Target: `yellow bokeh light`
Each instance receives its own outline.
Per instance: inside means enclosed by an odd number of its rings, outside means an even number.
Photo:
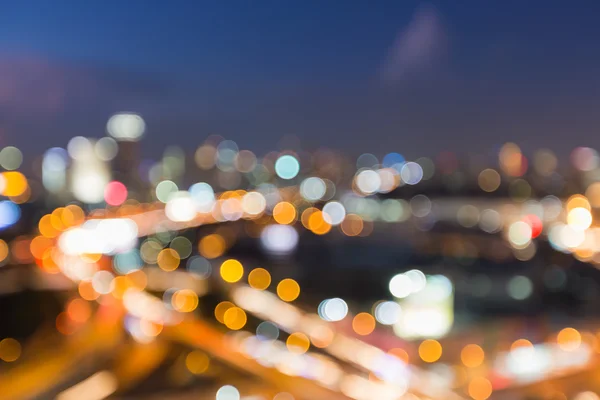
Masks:
[[[376,324],[375,318],[371,314],[363,312],[358,314],[353,318],[352,325],[354,332],[359,335],[364,336],[371,334],[374,331]]]
[[[199,375],[207,371],[210,365],[210,360],[208,356],[204,353],[200,351],[191,351],[186,357],[185,363],[187,368],[190,372],[194,374]]]
[[[323,235],[327,233],[331,230],[331,226],[323,217],[323,213],[319,210],[311,213],[308,219],[308,226],[310,230],[314,233],[318,235]]]
[[[28,187],[28,183],[26,177],[22,173],[15,171],[8,171],[1,174],[5,181],[5,185],[1,195],[8,196],[19,196],[26,192]]]
[[[533,349],[533,345],[529,340],[525,339],[519,339],[512,343],[510,350],[513,351],[520,348],[528,348]]]
[[[286,341],[286,345],[289,351],[296,354],[303,354],[307,352],[310,346],[310,341],[308,337],[303,333],[298,332],[290,335]]]
[[[569,351],[573,351],[579,348],[581,344],[581,334],[577,330],[573,328],[567,327],[560,331],[557,336],[557,342],[559,346],[562,350]]]
[[[418,352],[420,357],[424,362],[431,363],[438,361],[441,357],[442,353],[442,347],[440,343],[435,340],[429,339],[424,341],[419,345]]]
[[[584,230],[590,227],[592,223],[592,216],[589,210],[583,207],[577,207],[572,209],[568,212],[567,219],[567,223],[573,228],[577,230]]]
[[[176,291],[171,298],[171,302],[174,309],[181,312],[192,312],[197,308],[199,301],[197,294],[193,291],[189,289],[182,289]]]
[[[277,289],[277,293],[281,300],[288,302],[294,301],[300,294],[300,287],[298,283],[294,280],[289,278],[283,280],[278,284]]]
[[[55,251],[55,247],[53,247],[46,249],[43,254],[41,266],[44,271],[51,274],[55,274],[61,271],[58,266],[53,259],[53,255]],[[14,254],[14,249],[13,252]]]
[[[118,299],[122,299],[126,291],[132,287],[131,280],[124,276],[116,276],[113,280],[113,288],[111,293],[114,298]]]
[[[242,264],[238,261],[234,259],[228,259],[221,264],[220,270],[220,274],[223,280],[229,283],[234,283],[238,281],[243,277],[244,271]]]
[[[143,270],[135,270],[128,273],[127,272],[126,278],[130,281],[131,285],[131,287],[136,289],[139,290],[143,290],[146,288],[147,284],[148,278],[146,274]]]
[[[464,347],[461,352],[461,361],[466,367],[473,368],[480,366],[483,362],[485,358],[485,354],[483,349],[479,346],[475,344],[469,344]]]
[[[224,324],[230,329],[233,330],[238,330],[242,329],[245,325],[247,321],[247,317],[245,311],[238,307],[232,307],[226,310],[223,317]]]
[[[99,296],[99,295],[94,289],[91,282],[89,281],[81,281],[78,286],[78,291],[80,296],[84,299],[90,301],[96,300]]]
[[[273,217],[277,223],[282,224],[290,224],[295,221],[297,213],[295,207],[291,203],[287,202],[280,202],[274,207],[273,212]]]
[[[584,208],[588,210],[591,210],[591,206],[589,201],[588,200],[585,196],[579,194],[575,194],[570,197],[569,198],[566,202],[566,208],[567,212],[569,212],[574,209],[577,208]]]
[[[226,311],[231,308],[236,306],[234,304],[228,301],[224,301],[220,303],[215,307],[215,317],[220,323],[224,323],[224,316]]]
[[[208,259],[212,259],[222,256],[226,249],[226,243],[224,239],[221,235],[217,234],[211,234],[202,238],[199,243],[198,246],[199,253],[204,257]]]
[[[78,225],[84,222],[85,218],[84,211],[79,206],[75,205],[69,205],[65,207],[65,208],[61,216],[62,222],[65,227],[69,227]]]
[[[476,377],[471,380],[468,386],[468,392],[471,397],[475,400],[484,400],[488,399],[491,395],[493,391],[492,385],[489,380],[483,377]]]
[[[31,197],[31,188],[28,184],[24,192],[17,196],[9,196],[10,200],[17,204],[21,204],[25,203],[29,201]]]
[[[65,208],[60,207],[56,209],[50,214],[50,222],[54,228],[55,229],[59,231],[63,231],[66,227],[63,223],[62,216],[64,212]]]
[[[38,227],[40,234],[48,238],[53,238],[57,236],[60,232],[56,229],[52,223],[52,216],[49,214],[43,216],[38,223]]]
[[[45,252],[53,245],[53,241],[51,239],[44,236],[35,236],[30,243],[30,250],[33,256],[38,259],[42,259]]]
[[[268,288],[271,282],[271,277],[270,273],[266,270],[262,268],[256,268],[249,273],[248,278],[249,285],[253,288],[259,290],[264,290]]]
[[[4,338],[0,343],[0,359],[6,362],[14,362],[20,357],[21,353],[21,347],[20,343],[16,340],[12,338]]]
[[[174,270],[178,268],[180,262],[180,258],[178,253],[174,250],[170,248],[165,248],[158,253],[157,260],[158,267],[167,272]]]
[[[8,257],[9,253],[9,248],[6,242],[5,241],[0,239],[0,262],[4,262]]]

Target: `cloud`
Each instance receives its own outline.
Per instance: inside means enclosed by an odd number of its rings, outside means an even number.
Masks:
[[[41,116],[50,115],[75,108],[92,107],[126,99],[146,99],[159,98],[168,93],[168,88],[161,80],[138,71],[110,66],[49,59],[41,56],[0,54],[0,113],[16,116],[23,115]]]
[[[56,112],[64,102],[65,90],[65,74],[61,69],[40,58],[28,57],[0,57],[0,109],[12,113],[28,110],[46,112]]]
[[[425,66],[435,59],[444,45],[445,37],[443,26],[439,14],[435,8],[429,6],[422,8],[416,12],[408,26],[399,33],[387,56],[386,60],[381,70],[381,80],[388,82],[397,82],[407,78],[408,75]]]

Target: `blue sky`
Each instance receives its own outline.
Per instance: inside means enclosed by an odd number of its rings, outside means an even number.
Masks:
[[[574,2],[552,1],[361,1],[357,0],[285,1],[123,1],[4,1],[0,15],[0,144],[15,144],[33,153],[54,145],[65,145],[69,137],[78,134],[102,136],[105,121],[111,113],[122,110],[142,112],[149,125],[148,140],[143,144],[150,154],[171,143],[193,146],[210,133],[218,133],[256,151],[269,150],[283,134],[296,134],[309,146],[322,145],[355,151],[367,149],[380,153],[391,149],[410,155],[431,155],[445,148],[465,153],[486,151],[507,140],[517,141],[527,149],[543,145],[559,150],[580,145],[600,146],[600,45],[600,25],[596,23],[600,3],[588,0]]]

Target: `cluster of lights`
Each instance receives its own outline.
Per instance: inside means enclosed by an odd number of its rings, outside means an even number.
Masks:
[[[122,299],[129,314],[125,327],[139,341],[148,341],[160,334],[163,324],[177,324],[181,313],[193,312],[198,304],[198,292],[187,288],[166,290],[162,301],[144,292],[143,263],[156,264],[164,272],[175,271],[186,258],[188,272],[199,279],[206,279],[212,272],[211,260],[222,256],[229,245],[225,237],[218,233],[203,237],[198,244],[199,256],[190,257],[193,245],[185,237],[161,237],[179,227],[243,219],[258,221],[264,217],[273,218],[260,231],[261,244],[270,253],[287,254],[298,245],[298,232],[293,225],[298,221],[315,234],[326,234],[336,225],[347,236],[360,236],[375,219],[398,223],[412,216],[418,219],[432,214],[432,201],[425,195],[416,195],[410,201],[364,197],[379,193],[387,193],[403,185],[414,185],[433,176],[433,162],[427,158],[408,163],[400,154],[390,153],[380,162],[370,154],[359,156],[351,193],[341,194],[340,201],[332,200],[337,188],[331,180],[314,176],[300,180],[302,158],[294,153],[271,154],[260,160],[249,150],[239,150],[235,142],[222,140],[217,143],[207,142],[196,151],[195,159],[198,166],[206,170],[216,167],[220,172],[220,186],[232,189],[240,182],[228,179],[230,173],[243,174],[257,187],[255,191],[232,190],[218,195],[208,183],[200,182],[183,191],[172,179],[155,179],[155,198],[164,204],[164,216],[175,224],[147,239],[136,249],[138,237],[145,233],[140,221],[147,216],[143,212],[135,218],[102,218],[83,221],[83,209],[71,205],[40,219],[40,235],[29,242],[32,255],[47,272],[63,271],[68,277],[80,282],[78,287],[81,298],[92,301],[109,294]],[[284,351],[305,357],[311,343],[366,369],[385,381],[390,377],[381,370],[391,363],[386,356],[377,362],[358,359],[331,338],[329,323],[343,321],[349,313],[347,302],[338,298],[323,300],[317,314],[328,324],[320,326],[312,318],[301,333],[297,323],[302,314],[289,304],[298,298],[301,289],[293,279],[283,279],[276,287],[277,297],[258,305],[259,294],[271,285],[271,277],[267,270],[255,269],[248,276],[251,291],[236,297],[238,306],[228,303],[215,310],[217,320],[233,331],[246,327],[248,311],[277,321],[260,326],[252,340],[273,345],[279,335],[279,327],[291,331]],[[47,151],[43,163],[43,184],[50,193],[60,193],[66,185],[67,166],[72,166],[71,190],[76,198],[87,204],[126,205],[129,192],[125,184],[111,180],[106,164],[118,154],[117,141],[138,141],[145,132],[145,122],[136,114],[124,113],[112,116],[107,126],[110,136],[94,142],[84,138],[75,138],[69,143],[68,152],[57,148]],[[496,210],[464,206],[456,214],[457,221],[464,227],[478,226],[488,233],[498,232],[504,224],[506,237],[515,250],[531,249],[533,240],[545,230],[552,246],[590,262],[598,252],[592,209],[600,205],[600,186],[590,184],[585,196],[574,196],[566,202],[564,222],[558,222],[558,215],[525,214],[507,224]],[[426,277],[421,271],[412,270],[392,278],[389,285],[391,294],[409,306],[388,300],[377,303],[371,313],[360,313],[351,318],[354,334],[365,336],[374,332],[375,322],[396,327],[410,314],[410,300],[420,297],[442,302],[452,295],[451,283],[443,276]],[[23,163],[19,149],[6,147],[0,153],[0,165],[7,171],[1,174],[0,189],[10,200],[0,201],[0,228],[11,226],[19,220],[20,210],[17,204],[28,198],[28,180],[16,170]],[[506,144],[499,153],[500,171],[513,180],[511,186],[516,197],[528,198],[532,188],[521,178],[528,170],[528,161],[515,144]],[[358,376],[350,376],[340,384],[340,390],[351,398],[362,399],[377,391],[382,399],[405,393],[397,387],[377,386]],[[581,358],[571,357],[564,366],[580,365],[588,361],[589,349],[577,343],[577,333],[565,329],[558,334],[558,346],[534,348],[542,360],[550,352],[582,352]],[[67,321],[85,322],[91,311],[74,298],[56,326],[60,331],[69,332]],[[580,148],[574,152],[573,162],[578,170],[588,172],[598,169],[598,155],[592,149]],[[220,264],[219,273],[224,282],[238,283],[244,275],[244,268],[239,261],[231,259]],[[428,338],[419,345],[418,354],[425,363],[436,363],[442,357],[442,344]],[[478,184],[484,192],[493,192],[500,187],[503,179],[497,170],[489,168],[479,173]],[[476,400],[489,398],[493,385],[486,378],[476,377],[468,383],[467,393]],[[471,345],[460,353],[465,367],[476,368],[484,362],[485,354],[479,346]],[[544,152],[534,156],[534,166],[541,175],[550,176],[557,167],[552,153]],[[526,298],[531,291],[531,283],[525,276],[515,276],[507,288],[513,298]],[[512,350],[500,368],[506,376],[527,373],[517,369],[524,363],[514,361],[526,350]],[[205,355],[190,353],[186,359],[189,371],[198,374],[205,372],[209,363]],[[180,158],[176,151],[165,155],[161,168],[177,176]],[[217,393],[217,400],[239,400],[240,392],[234,386],[223,386]],[[300,183],[292,197],[268,182],[275,177],[284,183]],[[103,268],[104,255],[113,255],[114,274]],[[531,368],[535,373],[551,374],[535,363]],[[0,358],[5,347],[16,348],[0,341]],[[275,309],[281,311],[281,316],[274,318]],[[313,205],[324,201],[320,210]],[[363,347],[379,355],[373,347]]]
[[[359,169],[355,175],[353,183],[356,192],[362,195],[371,195],[379,193],[388,193],[402,185],[416,185],[424,179],[429,179],[432,175],[432,171],[426,174],[421,164],[417,162],[407,161],[399,153],[391,153],[385,156],[381,165],[378,164],[376,157],[370,154],[364,154],[360,156],[357,162]]]

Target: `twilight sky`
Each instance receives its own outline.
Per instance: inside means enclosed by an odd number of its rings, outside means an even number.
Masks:
[[[412,156],[431,155],[443,149],[472,153],[490,152],[502,142],[515,141],[527,150],[544,145],[565,154],[574,146],[585,145],[600,148],[600,26],[600,3],[596,0],[561,1],[455,0],[424,2],[405,0],[173,0],[46,0],[0,0],[0,145],[14,144],[31,154],[53,146],[65,146],[70,136],[103,136],[106,119],[115,111],[141,112],[150,127],[144,145],[147,154],[159,154],[167,143],[194,147],[208,135],[215,132],[238,142],[239,146],[261,152],[274,148],[284,134],[298,135],[307,146],[322,145],[352,151],[387,152],[393,150]]]

